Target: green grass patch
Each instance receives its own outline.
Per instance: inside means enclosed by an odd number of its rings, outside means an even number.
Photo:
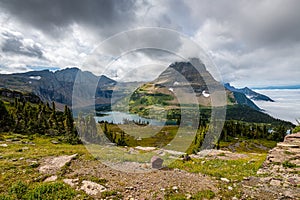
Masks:
[[[123,196],[117,192],[115,191],[105,191],[101,193],[101,197],[104,198],[108,198],[114,200],[118,200],[123,198]]]
[[[282,164],[283,167],[288,168],[296,168],[297,166],[297,165],[288,161],[284,161]]]
[[[205,199],[211,199],[215,197],[215,193],[213,191],[209,190],[202,190],[204,191],[200,191],[195,194],[196,195],[193,195],[191,199],[196,199],[194,200],[198,199],[196,200],[200,199],[198,200]]]
[[[37,200],[58,200],[62,199],[66,200],[73,199],[77,196],[77,199],[86,199],[89,197],[88,196],[82,193],[77,191],[69,186],[61,182],[45,183],[37,183],[33,185],[30,185],[26,183],[19,181],[14,184],[8,189],[8,194],[1,194],[0,197],[1,200],[12,199],[16,199]]]
[[[171,190],[173,189],[169,189],[165,191],[164,199],[165,198],[167,200],[183,200],[187,199],[187,195],[179,192],[178,194],[178,191]],[[195,194],[190,196],[189,199],[196,200],[208,199],[212,199],[216,196],[214,192],[210,190],[203,190],[201,191],[200,191]]]
[[[194,159],[188,162],[178,161],[173,162],[169,167],[172,168],[178,168],[189,172],[196,173],[200,173],[212,176],[213,177],[219,178],[223,177],[232,180],[236,180],[241,181],[245,177],[252,176],[256,175],[257,170],[260,168],[266,157],[266,154],[258,154],[254,155],[252,154],[248,154],[250,155],[246,158],[234,160],[208,159]]]
[[[269,150],[275,147],[276,147],[277,142],[275,141],[264,139],[249,139],[242,137],[241,139],[241,137],[236,139],[232,138],[231,138],[227,141],[220,141],[220,148],[222,149],[226,148],[225,149],[235,150],[237,152],[241,152],[241,153],[245,152],[254,153],[268,153]]]

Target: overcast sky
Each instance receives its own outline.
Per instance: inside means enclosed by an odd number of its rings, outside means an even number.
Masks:
[[[220,72],[224,82],[229,82],[236,86],[247,86],[292,85],[300,84],[300,11],[300,0],[254,0],[248,1],[238,0],[234,1],[226,0],[207,1],[191,0],[184,1],[174,0],[146,0],[142,1],[118,0],[0,0],[0,73],[22,72],[34,69],[42,69],[47,68],[54,69],[77,66],[85,70],[94,70],[81,65],[83,61],[90,57],[96,47],[103,41],[117,33],[145,27],[159,27],[175,30],[199,44],[211,58]],[[150,66],[157,71],[164,62],[157,62],[166,54],[157,50],[153,51],[138,51],[119,59],[114,68],[117,77],[132,70],[132,64],[138,62],[144,69]],[[185,47],[177,47],[183,45],[175,38],[159,35],[155,43],[168,45],[169,48],[174,47],[174,54],[193,51]],[[117,41],[110,48],[117,48],[119,45]],[[167,55],[169,61],[173,56]]]

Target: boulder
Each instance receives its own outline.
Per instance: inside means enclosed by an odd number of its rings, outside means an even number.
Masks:
[[[162,168],[163,161],[164,160],[156,156],[153,156],[151,159],[151,164],[153,169],[158,169]]]

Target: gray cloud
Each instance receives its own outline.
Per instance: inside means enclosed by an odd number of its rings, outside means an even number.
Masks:
[[[7,52],[9,53],[23,55],[31,57],[36,57],[44,60],[43,53],[40,47],[35,44],[29,45],[25,45],[22,40],[23,40],[23,38],[17,37],[15,35],[8,33],[2,33],[2,37],[3,35],[5,38],[1,48],[3,52]]]
[[[17,19],[42,31],[55,37],[68,34],[69,29],[72,24],[77,23],[101,31],[102,34],[107,35],[114,33],[116,29],[120,30],[125,29],[134,21],[135,13],[135,5],[134,1],[128,0],[84,0],[86,1],[78,0],[38,0],[40,1],[32,0],[21,1],[19,0],[2,0],[0,4],[3,9]]]

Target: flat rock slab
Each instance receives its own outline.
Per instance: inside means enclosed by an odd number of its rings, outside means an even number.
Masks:
[[[52,175],[54,176],[51,176],[45,179],[44,182],[51,182],[56,181],[58,177],[56,175]]]
[[[300,146],[295,144],[286,143],[284,142],[279,142],[281,143],[277,143],[277,147],[286,148],[299,148]]]
[[[145,151],[152,151],[156,149],[155,147],[146,147],[136,146],[135,149]]]
[[[105,187],[97,183],[90,181],[88,181],[84,180],[83,182],[82,180],[82,185],[80,189],[84,191],[86,194],[91,195],[96,195],[103,192],[107,190]]]
[[[78,185],[79,181],[78,177],[77,179],[63,179],[63,182],[71,186],[72,187],[74,187]]]
[[[295,138],[300,140],[300,132],[292,134],[286,136],[285,139],[286,140],[291,138]]]
[[[58,171],[64,166],[77,156],[77,154],[72,154],[74,155],[65,155],[57,157],[48,158],[44,160],[44,161],[40,168],[39,166],[39,171],[40,173],[49,174],[54,174]]]

